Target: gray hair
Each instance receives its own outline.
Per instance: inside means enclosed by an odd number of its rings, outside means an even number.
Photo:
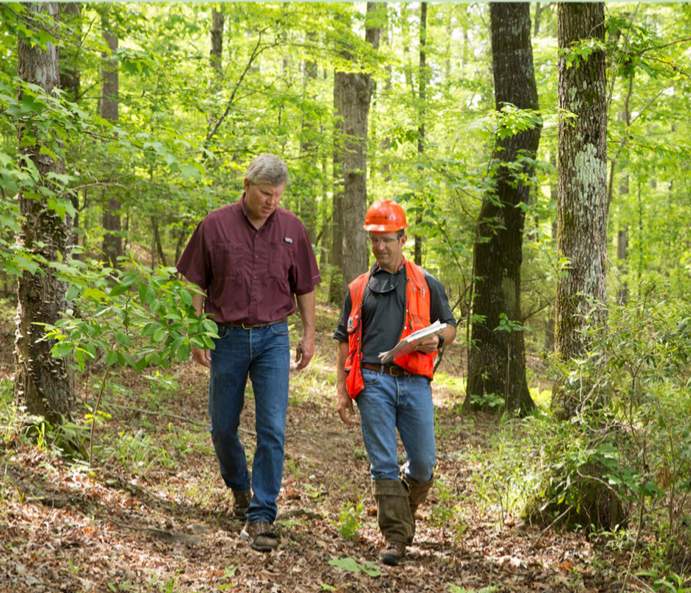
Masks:
[[[258,156],[253,159],[248,168],[245,177],[254,185],[262,183],[266,183],[277,187],[287,185],[290,181],[288,170],[286,163],[278,157],[271,154],[266,153]]]

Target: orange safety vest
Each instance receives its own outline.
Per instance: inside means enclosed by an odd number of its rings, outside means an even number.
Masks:
[[[348,321],[347,329],[349,340],[349,353],[345,366],[347,377],[346,385],[348,393],[353,399],[365,388],[361,370],[362,312],[362,303],[365,289],[371,273],[367,272],[354,280],[349,287],[351,299],[351,310]],[[406,265],[406,304],[404,324],[399,341],[412,333],[430,325],[430,293],[422,268],[412,262],[403,260]],[[433,359],[435,353],[427,354],[416,351],[393,360],[396,364],[412,373],[433,379]]]

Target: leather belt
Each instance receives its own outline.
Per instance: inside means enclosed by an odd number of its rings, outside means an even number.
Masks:
[[[410,377],[416,375],[406,370],[401,367],[393,365],[378,365],[364,362],[360,364],[362,368],[370,370],[377,372],[388,374],[395,377],[400,376]]]
[[[224,324],[219,324],[219,325],[228,327],[232,329],[235,328],[239,328],[247,330],[262,328],[278,324],[287,322],[287,318],[283,318],[283,319],[275,321],[264,323],[231,322]]]

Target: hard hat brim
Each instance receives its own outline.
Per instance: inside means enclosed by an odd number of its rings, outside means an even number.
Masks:
[[[396,232],[407,228],[407,223],[403,226],[395,225],[384,225],[370,224],[366,224],[362,226],[366,231],[371,232]]]

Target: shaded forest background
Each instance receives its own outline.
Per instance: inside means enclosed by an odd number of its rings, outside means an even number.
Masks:
[[[584,534],[606,534],[627,556],[616,571],[618,586],[687,591],[691,457],[689,354],[691,350],[691,187],[689,183],[691,112],[691,8],[685,4],[348,4],[1,4],[0,27],[0,285],[3,313],[2,359],[3,499],[7,518],[24,505],[19,468],[37,468],[29,450],[101,471],[120,454],[123,475],[142,473],[125,448],[136,445],[142,411],[161,407],[153,396],[175,391],[192,345],[210,347],[217,328],[211,319],[197,319],[191,306],[194,287],[183,285],[173,267],[196,225],[209,211],[239,199],[246,167],[255,155],[271,151],[287,161],[292,179],[281,204],[301,217],[310,234],[325,282],[318,290],[323,334],[334,324],[347,284],[372,262],[362,224],[368,204],[389,197],[406,206],[410,228],[406,254],[443,281],[459,325],[458,339],[439,365],[440,404],[459,425],[494,414],[482,445],[488,459],[462,459],[477,472],[477,498],[501,520],[516,516],[545,530],[567,527]],[[453,531],[459,524],[457,483],[442,473],[437,521]],[[327,359],[313,371],[321,382],[314,400],[329,406],[334,378]],[[333,502],[341,524],[363,512],[358,500]],[[129,406],[122,393],[146,399]],[[173,405],[166,419],[187,414]],[[136,406],[136,429],[128,429]]]

